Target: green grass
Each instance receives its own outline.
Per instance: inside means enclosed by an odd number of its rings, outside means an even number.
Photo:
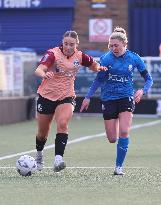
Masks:
[[[10,159],[0,160],[0,204],[5,205],[23,205],[37,205],[41,204],[52,205],[108,205],[106,204],[115,205],[160,205],[161,203],[161,141],[161,123],[155,125],[131,130],[131,137],[129,149],[125,164],[124,170],[126,174],[123,176],[113,176],[113,170],[115,159],[116,144],[108,144],[106,137],[99,137],[73,144],[67,146],[64,158],[68,168],[59,173],[55,173],[48,167],[41,172],[37,172],[30,177],[21,177],[17,172],[15,168],[1,168],[10,166],[14,167],[18,156]],[[0,157],[29,150],[35,149],[36,121],[28,122],[4,126],[0,126]],[[69,141],[83,136],[92,135],[105,132],[102,118],[95,116],[90,117],[74,117],[70,125],[70,130]],[[52,166],[54,154],[54,149],[49,149],[44,151],[45,157],[45,166]],[[153,118],[137,118],[133,120],[133,125],[145,123],[158,120]],[[47,144],[48,145],[54,143],[55,133],[55,126],[53,124]]]

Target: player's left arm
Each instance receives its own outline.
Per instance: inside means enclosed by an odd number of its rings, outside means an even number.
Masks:
[[[82,54],[82,65],[87,67],[93,71],[97,71],[95,72],[100,71],[106,71],[107,69],[107,67],[103,66],[101,66],[98,62],[93,59],[94,58],[88,55],[83,53]]]
[[[143,95],[147,94],[152,86],[153,85],[153,81],[152,77],[146,68],[145,64],[141,58],[139,58],[137,59],[138,63],[138,67],[137,65],[138,70],[143,78],[144,78],[145,82],[143,88],[136,91],[135,96],[134,95],[135,101],[136,103],[140,102],[141,99]]]
[[[145,81],[144,86],[142,90],[143,90],[143,94],[147,94],[152,86],[153,85],[153,81],[152,77],[147,70],[146,68],[144,71],[140,72],[141,76],[143,77]]]
[[[101,66],[98,62],[94,61],[93,62],[91,66],[89,66],[90,69],[97,72],[98,71],[106,71],[107,69],[107,67],[103,66]]]

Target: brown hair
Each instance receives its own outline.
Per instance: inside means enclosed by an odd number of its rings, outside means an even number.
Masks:
[[[112,39],[117,39],[121,41],[122,41],[127,44],[128,42],[128,41],[125,29],[124,29],[121,27],[115,27],[114,31],[113,32],[110,36],[109,40]]]
[[[77,32],[75,31],[69,30],[71,31],[66,31],[63,36],[63,38],[68,37],[70,37],[76,39],[76,41],[79,45],[79,40]]]

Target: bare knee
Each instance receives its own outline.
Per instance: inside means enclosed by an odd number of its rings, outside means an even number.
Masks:
[[[106,131],[106,135],[109,142],[112,143],[116,143],[118,136],[118,135],[117,131],[113,131],[110,130]]]
[[[68,124],[66,120],[60,120],[57,125],[58,132],[66,132],[68,128]]]
[[[49,131],[49,127],[44,128],[43,126],[43,128],[39,128],[38,130],[37,137],[38,135],[41,141],[41,137],[43,140],[43,138],[47,138]]]
[[[117,137],[111,137],[107,136],[108,141],[111,143],[116,143],[117,139]]]
[[[108,139],[110,143],[116,143],[117,139]]]

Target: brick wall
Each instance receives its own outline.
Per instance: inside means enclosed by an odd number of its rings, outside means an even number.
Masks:
[[[106,0],[106,8],[100,8],[95,9],[91,8],[91,0],[75,0],[76,4],[74,18],[74,22],[73,29],[77,31],[79,35],[80,42],[79,49],[83,51],[86,50],[99,50],[103,51],[107,50],[107,44],[104,42],[89,42],[89,32],[88,23],[90,18],[94,19],[95,18],[110,18],[112,19],[113,27],[120,26],[126,29],[127,32],[128,24],[128,0]]]

